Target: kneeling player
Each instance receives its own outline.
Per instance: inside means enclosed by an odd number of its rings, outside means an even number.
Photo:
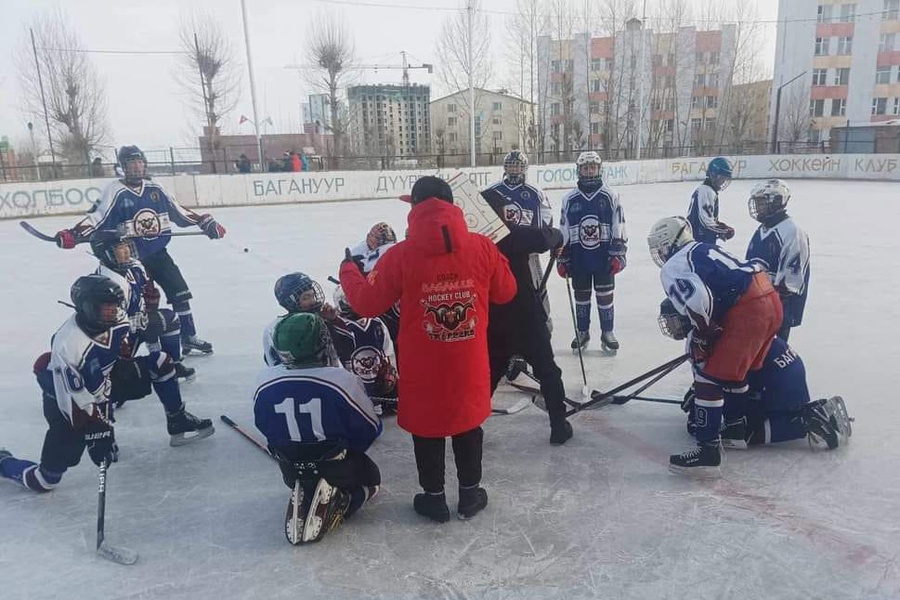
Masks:
[[[749,399],[745,407],[746,414],[741,418],[745,427],[726,427],[722,432],[723,445],[734,448],[782,442],[806,438],[812,446],[834,449],[845,443],[853,432],[843,399],[839,396],[824,399],[810,400],[804,363],[798,353],[784,341],[775,337],[761,368],[748,373]],[[689,339],[692,326],[688,318],[679,314],[670,300],[666,299],[661,303],[659,321],[661,332],[677,340]],[[682,407],[688,414],[688,432],[695,436],[697,425],[693,387],[686,395]],[[730,397],[725,396],[726,409]]]
[[[274,333],[274,344],[282,362],[278,365],[265,368],[259,375],[254,398],[255,425],[266,437],[270,451],[278,459],[284,481],[293,491],[286,515],[285,532],[290,544],[320,541],[325,534],[338,526],[377,493],[380,482],[380,470],[365,452],[382,431],[382,425],[359,379],[342,368],[328,366],[330,339],[327,328],[320,317],[306,313],[291,314],[279,322]]]

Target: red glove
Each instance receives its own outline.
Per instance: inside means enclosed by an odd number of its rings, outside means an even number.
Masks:
[[[74,248],[76,244],[75,237],[75,231],[71,229],[65,229],[60,231],[55,235],[56,243],[59,248],[68,249]]]
[[[156,312],[159,308],[161,296],[158,288],[152,283],[154,282],[148,280],[143,287],[142,294],[144,299],[146,312]]]
[[[729,240],[733,238],[735,234],[735,229],[723,223],[721,223],[722,228],[723,228],[719,235],[723,240]]]
[[[609,271],[610,275],[616,275],[624,269],[626,265],[626,260],[624,255],[612,255],[609,260]]]
[[[226,233],[226,229],[221,225],[209,214],[200,215],[200,220],[197,224],[210,239],[219,239],[224,237]]]
[[[557,272],[561,278],[568,278],[568,266],[567,262],[558,261],[556,267]]]

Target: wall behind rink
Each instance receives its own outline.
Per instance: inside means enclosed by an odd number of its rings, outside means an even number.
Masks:
[[[420,176],[436,174],[446,179],[452,176],[457,170],[367,171],[164,176],[155,178],[183,205],[189,207],[211,207],[345,201],[394,198],[407,192]],[[886,154],[858,155],[823,155],[743,156],[733,158],[737,178],[747,179],[786,178],[801,178],[900,181],[900,155]],[[92,179],[29,183],[0,183],[0,215],[1,219],[84,213],[100,196],[102,188],[111,180]],[[612,186],[703,179],[707,158],[675,159],[612,162],[604,164],[604,180]],[[576,179],[574,164],[531,165],[528,176],[530,182],[546,190],[572,188]],[[500,179],[502,167],[463,168],[474,184],[482,188]]]

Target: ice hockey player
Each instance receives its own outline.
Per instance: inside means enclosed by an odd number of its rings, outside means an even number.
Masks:
[[[118,162],[124,174],[123,178],[111,183],[104,188],[99,199],[89,210],[85,219],[71,228],[59,231],[56,235],[57,246],[70,250],[80,241],[89,239],[93,231],[116,229],[134,239],[137,255],[151,279],[160,285],[164,291],[168,302],[179,316],[183,348],[186,353],[195,352],[206,354],[212,353],[212,345],[198,337],[189,301],[192,295],[182,274],[166,248],[171,238],[172,223],[181,227],[197,226],[211,239],[223,238],[227,230],[208,214],[198,214],[180,206],[160,184],[152,181],[146,171],[146,157],[137,146],[123,146],[118,153]]]
[[[334,291],[334,306],[337,311],[337,315],[329,329],[333,336],[335,349],[344,367],[361,379],[370,398],[379,414],[396,414],[398,379],[393,345],[387,328],[380,318],[365,318],[357,315],[347,301],[342,289],[339,285]]]
[[[166,409],[171,445],[179,445],[213,434],[212,421],[197,419],[185,411],[179,394],[172,361],[162,353],[130,360],[121,358],[122,346],[128,346],[129,325],[125,315],[125,297],[120,287],[105,276],[94,274],[78,278],[71,288],[71,299],[76,313],[65,321],[52,338],[51,351],[39,356],[33,369],[42,391],[43,411],[48,424],[39,464],[16,458],[7,452],[0,452],[0,474],[36,492],[47,492],[56,487],[68,469],[78,464],[86,448],[94,464],[115,462],[118,453],[113,428],[113,403],[120,398],[134,399],[148,394],[151,380]],[[186,438],[184,433],[195,433],[195,437]]]
[[[399,426],[412,434],[420,485],[424,491],[413,498],[416,512],[440,523],[450,519],[445,493],[445,437],[452,437],[459,487],[458,517],[471,518],[487,506],[487,492],[481,487],[483,431],[481,425],[490,416],[491,406],[487,335],[489,303],[505,303],[513,299],[517,287],[506,260],[487,237],[469,232],[462,211],[454,205],[451,187],[441,178],[426,176],[417,180],[408,198],[412,206],[408,218],[408,237],[384,254],[366,279],[348,249],[340,271],[341,286],[355,312],[363,316],[379,316],[399,299],[402,307],[400,329],[401,349],[398,355],[400,378]]]
[[[539,382],[549,415],[551,426],[550,444],[561,445],[573,436],[572,426],[566,419],[565,391],[561,369],[555,364],[549,329],[546,324],[548,319],[535,286],[531,265],[532,257],[540,253],[557,250],[564,240],[561,232],[551,226],[543,226],[538,218],[527,222],[516,217],[515,204],[495,186],[482,192],[482,196],[509,227],[510,233],[497,243],[497,249],[506,257],[517,284],[517,294],[511,302],[500,305],[491,305],[488,329],[488,347],[491,375],[491,393],[495,391],[512,357],[518,354],[532,367],[534,376]]]
[[[761,368],[782,318],[781,304],[768,278],[755,264],[742,262],[710,243],[696,242],[693,238],[690,224],[682,217],[667,217],[654,224],[648,236],[650,255],[661,270],[662,287],[678,312],[690,319],[693,330],[689,354],[695,364],[694,386],[698,425],[696,433],[697,446],[683,453],[670,456],[670,469],[677,472],[703,476],[718,474],[722,455],[719,432],[723,417],[724,390],[729,389],[729,398],[725,426],[741,427],[740,417],[745,414],[748,398],[747,373]]]
[[[742,427],[733,427],[722,430],[722,440],[725,447],[736,448],[782,442],[806,438],[811,446],[833,449],[845,444],[852,433],[850,421],[843,399],[839,396],[811,401],[807,383],[805,366],[799,354],[784,341],[775,337],[761,368],[748,373],[749,396],[746,405],[746,414],[741,416]],[[659,326],[664,335],[677,340],[689,340],[692,328],[691,319],[678,313],[671,301],[667,297],[660,305]],[[693,436],[697,428],[694,391],[691,387],[681,407],[688,413],[688,432]],[[725,394],[725,410],[728,410],[729,396]],[[733,440],[731,434],[738,434]]]
[[[808,236],[787,213],[786,207],[790,197],[790,192],[786,184],[778,179],[772,179],[753,187],[748,204],[750,216],[760,223],[749,244],[746,256],[747,260],[760,263],[769,276],[781,299],[784,313],[784,319],[777,336],[786,342],[792,328],[801,324],[807,297],[810,274],[810,257]]]
[[[182,360],[179,319],[173,310],[159,307],[160,293],[136,258],[136,250],[131,238],[124,237],[116,230],[100,230],[94,232],[90,241],[92,252],[101,264],[95,273],[108,277],[122,289],[125,299],[126,314],[131,324],[131,346],[135,353],[142,343],[146,343],[149,351],[154,352],[164,351],[174,362],[176,377],[189,381],[195,378],[195,369],[183,365]]]
[[[734,236],[735,232],[733,228],[719,221],[719,193],[727,188],[733,177],[733,167],[731,162],[723,157],[716,157],[709,162],[706,169],[706,178],[694,191],[689,205],[687,219],[692,228],[694,237],[697,241],[714,244],[718,239],[729,240]]]
[[[255,424],[266,438],[270,452],[278,461],[284,482],[292,491],[286,515],[285,534],[290,544],[317,542],[351,515],[376,494],[381,481],[378,467],[365,452],[382,431],[382,425],[359,379],[342,368],[329,366],[330,335],[321,317],[307,313],[295,313],[287,316],[279,322],[274,334],[275,347],[281,358],[281,364],[264,368],[258,377],[254,397]]]
[[[586,348],[590,338],[591,294],[596,295],[601,327],[601,344],[604,350],[614,353],[620,346],[614,334],[614,300],[615,278],[626,266],[627,239],[624,212],[619,202],[619,195],[602,182],[602,160],[597,152],[587,151],[580,154],[576,160],[577,188],[568,193],[562,200],[560,226],[563,236],[563,247],[557,263],[559,276],[572,279],[576,314],[576,336],[571,345],[573,351]]]

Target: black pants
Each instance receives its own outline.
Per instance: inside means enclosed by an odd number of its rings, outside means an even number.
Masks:
[[[145,268],[149,277],[161,287],[165,293],[167,302],[172,305],[190,300],[192,295],[178,267],[165,248],[157,252],[140,258],[141,262]]]
[[[440,493],[444,491],[445,477],[445,438],[429,438],[412,435],[420,486],[428,493]],[[471,487],[479,484],[482,476],[482,463],[483,429],[478,427],[466,432],[453,436],[451,440],[457,471],[457,476],[460,487]]]
[[[511,353],[504,352],[491,353],[490,358],[491,393],[495,391],[501,378],[506,372],[508,364],[514,354],[519,354],[532,366],[534,376],[540,381],[541,392],[544,397],[552,425],[565,420],[566,406],[564,401],[565,395],[565,388],[561,377],[562,372],[555,362],[551,342],[550,334],[544,323],[532,325],[521,349]]]
[[[62,475],[69,468],[79,464],[85,449],[84,432],[74,430],[68,419],[59,409],[55,398],[43,393],[43,412],[48,425],[48,429],[45,436],[41,454],[41,461],[40,465],[42,470],[56,475]]]

